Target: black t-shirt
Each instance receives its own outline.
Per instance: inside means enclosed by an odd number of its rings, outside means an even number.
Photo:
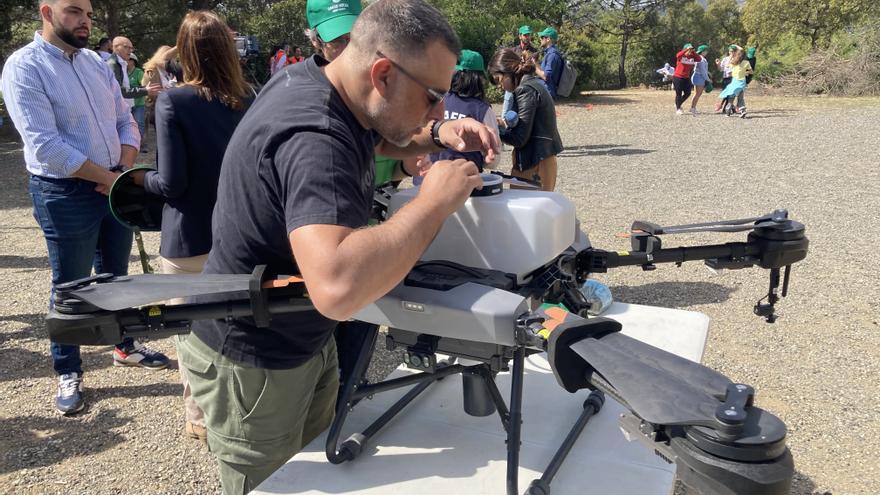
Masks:
[[[213,245],[203,273],[224,274],[248,274],[258,265],[265,264],[271,276],[299,274],[287,235],[298,227],[313,224],[329,224],[357,228],[367,225],[373,197],[374,149],[380,138],[374,131],[363,129],[320,69],[327,61],[314,56],[303,63],[291,65],[270,80],[241,121],[230,141],[223,161],[212,225]],[[313,311],[273,316],[270,328],[256,328],[251,318],[200,321],[193,324],[193,332],[209,346],[234,361],[270,369],[295,368],[317,353],[329,339],[337,323]]]

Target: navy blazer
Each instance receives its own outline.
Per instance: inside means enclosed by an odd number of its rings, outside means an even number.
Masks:
[[[212,245],[211,220],[216,198],[222,160],[229,141],[245,110],[233,110],[216,99],[208,101],[200,96],[194,87],[182,86],[162,92],[156,100],[155,115],[157,142],[157,171],[146,172],[143,185],[147,191],[164,197],[167,201],[163,211],[160,253],[165,258],[181,258],[208,254]]]

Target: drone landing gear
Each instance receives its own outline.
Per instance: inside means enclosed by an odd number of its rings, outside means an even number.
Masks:
[[[325,446],[326,457],[333,465],[353,460],[363,452],[367,443],[411,402],[434,383],[452,375],[462,374],[465,392],[465,410],[471,415],[488,416],[496,411],[507,434],[507,455],[506,494],[518,495],[519,456],[521,444],[523,393],[526,356],[537,351],[521,347],[512,348],[486,344],[482,357],[474,355],[476,343],[469,343],[468,353],[462,357],[484,361],[475,365],[456,364],[456,356],[440,362],[431,359],[434,351],[446,353],[451,349],[440,348],[426,349],[418,335],[411,332],[390,329],[389,346],[408,345],[408,367],[428,370],[418,373],[373,384],[362,384],[379,334],[377,326],[365,340],[352,374],[343,386],[335,417],[330,427]],[[552,481],[588,422],[604,405],[604,393],[593,390],[584,403],[584,409],[540,478],[534,480],[525,493],[529,495],[549,495]],[[414,386],[409,391],[363,431],[351,435],[339,445],[343,424],[359,399],[407,386]],[[512,360],[510,402],[508,407],[494,379],[496,372],[509,369],[506,364]],[[449,346],[454,348],[456,344],[453,340]]]

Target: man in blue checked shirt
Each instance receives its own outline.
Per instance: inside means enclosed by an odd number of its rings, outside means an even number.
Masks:
[[[9,56],[2,73],[2,92],[11,118],[22,137],[26,165],[30,175],[29,190],[34,206],[34,216],[44,232],[54,285],[89,276],[91,271],[126,275],[133,234],[113,219],[105,196],[120,170],[133,165],[140,143],[138,129],[111,70],[96,52],[85,49],[92,24],[92,9],[89,0],[40,0],[42,31],[35,33],[34,41]],[[54,405],[65,416],[84,409],[80,352],[78,346],[50,344],[55,371],[60,376]],[[159,369],[167,366],[169,358],[127,338],[113,352],[114,365]]]

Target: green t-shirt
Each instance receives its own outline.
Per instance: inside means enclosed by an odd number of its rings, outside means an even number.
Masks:
[[[135,67],[133,71],[129,74],[129,78],[130,88],[136,88],[143,87],[142,80],[144,75],[144,71],[140,67]],[[134,107],[141,107],[145,106],[145,97],[139,97],[134,99]]]
[[[375,157],[375,169],[374,184],[376,187],[381,186],[391,181],[397,164],[401,160],[386,157],[376,154]]]

